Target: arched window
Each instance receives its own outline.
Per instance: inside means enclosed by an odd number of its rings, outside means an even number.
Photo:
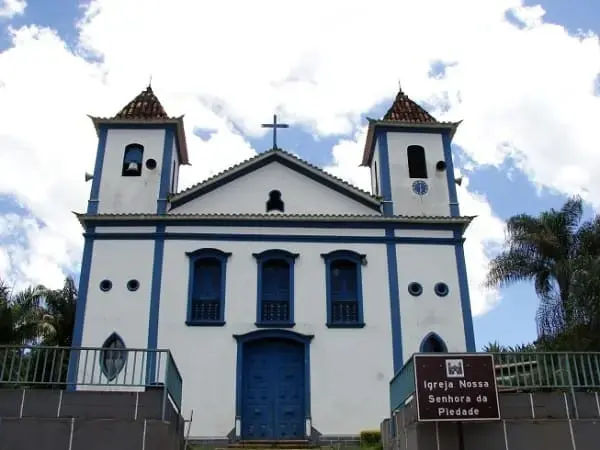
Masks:
[[[425,150],[422,146],[416,145],[410,145],[407,149],[407,155],[409,174],[409,178],[427,178],[427,167],[426,163]]]
[[[422,341],[420,347],[420,352],[425,353],[445,353],[448,351],[445,343],[441,337],[435,333],[431,331]]]
[[[223,252],[217,249],[201,249],[187,254],[190,258],[190,277],[187,325],[221,325],[225,324],[224,313],[226,261],[231,254]]]
[[[278,190],[273,190],[269,192],[269,197],[266,203],[266,211],[268,212],[273,211],[277,211],[284,212],[284,203],[282,199],[282,193]]]
[[[116,333],[112,333],[103,344],[100,356],[100,365],[103,375],[110,381],[114,380],[123,369],[127,361],[127,353],[125,344],[122,338]]]
[[[257,297],[257,326],[266,326],[289,327],[294,326],[294,264],[298,254],[291,253],[285,250],[268,250],[254,255],[258,264]]]
[[[144,148],[141,144],[130,144],[125,147],[123,160],[122,173],[123,176],[140,176],[142,172],[142,167]]]
[[[363,315],[361,268],[365,260],[365,256],[352,251],[340,250],[321,255],[326,262],[327,327],[351,328],[364,327]]]

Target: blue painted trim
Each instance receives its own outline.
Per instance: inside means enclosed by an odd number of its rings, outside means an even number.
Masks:
[[[304,378],[305,383],[304,400],[306,418],[311,418],[311,387],[310,378],[311,374],[310,367],[310,344],[315,335],[306,335],[290,330],[280,330],[262,329],[252,331],[242,335],[234,335],[238,345],[237,352],[236,379],[236,419],[241,419],[243,399],[242,397],[243,377],[244,355],[245,344],[258,340],[265,339],[271,339],[290,340],[303,344],[305,353]]]
[[[443,352],[448,352],[448,350],[447,346],[445,342],[438,334],[434,332],[430,332],[423,338],[419,347],[419,351],[423,353],[425,352],[424,348],[426,344],[429,339],[433,339],[437,341],[441,346],[443,348]]]
[[[160,175],[160,181],[159,194],[157,202],[157,214],[166,214],[167,210],[168,198],[170,191],[172,173],[171,168],[171,162],[173,159],[173,151],[174,131],[170,129],[166,129],[165,132],[163,148],[162,163],[160,167],[161,174]]]
[[[397,250],[395,241],[386,243],[386,252],[388,272],[388,282],[390,305],[390,314],[392,338],[392,353],[394,373],[402,369],[404,363],[403,358],[403,351],[402,328],[401,317],[398,268],[397,259]],[[386,237],[393,238],[395,233],[393,229],[386,229]]]
[[[361,328],[365,326],[363,307],[362,272],[362,266],[367,264],[366,255],[349,250],[338,250],[320,255],[324,259],[326,271],[326,296],[327,318],[326,326],[329,328]],[[357,321],[345,323],[335,322],[333,319],[332,309],[333,301],[331,297],[331,278],[332,264],[341,260],[354,262],[356,269],[356,273]]]
[[[386,126],[382,124],[375,124],[373,130],[374,135],[379,133],[396,132],[418,133],[439,134],[447,134],[450,136],[451,129],[447,126],[433,127],[424,127],[400,126]],[[374,154],[375,139],[373,139],[370,148],[364,150],[367,155],[366,163],[365,165],[370,167],[372,163]]]
[[[404,238],[399,238],[395,236],[395,226],[385,226],[386,252],[388,271],[388,283],[390,307],[390,315],[392,338],[392,354],[394,373],[401,369],[403,365],[403,353],[402,330],[398,273],[397,254],[396,243],[405,243]],[[391,174],[389,152],[387,138],[387,132],[393,130],[389,130],[384,127],[377,127],[375,135],[378,143],[380,174],[380,179],[383,201],[383,215],[390,216],[394,214],[394,206],[391,185]],[[435,242],[427,239],[427,242],[432,243]],[[419,242],[419,244],[425,244],[425,242]]]
[[[259,169],[273,162],[277,162],[300,174],[309,178],[316,182],[345,196],[375,211],[380,212],[380,205],[376,200],[361,195],[331,179],[327,175],[312,171],[303,165],[287,158],[281,152],[273,152],[265,157],[249,164],[242,168],[238,169],[223,177],[187,193],[171,202],[171,210],[183,205],[222,186]]]
[[[457,271],[463,322],[466,348],[468,352],[476,352],[476,348],[474,332],[473,319],[471,307],[469,288],[465,257],[463,244],[464,240],[460,234],[454,233],[457,240],[455,244],[455,251]]]
[[[258,227],[281,228],[324,228],[329,229],[333,227],[341,229],[376,229],[380,230],[389,228],[411,230],[463,231],[467,225],[463,223],[420,223],[376,221],[366,220],[362,221],[338,220],[307,220],[279,216],[277,220],[247,219],[242,220],[234,219],[218,219],[206,218],[170,220],[169,216],[157,216],[153,219],[107,219],[99,219],[87,220],[86,216],[81,216],[82,220],[90,225],[106,227],[152,227],[160,224],[164,224],[169,227],[211,226],[230,227]]]
[[[383,216],[393,216],[393,202],[391,184],[391,177],[388,145],[387,138],[387,133],[379,130],[376,134],[376,140],[378,144],[379,158],[381,192],[383,209]]]
[[[95,214],[98,212],[100,187],[103,169],[103,166],[106,148],[106,144],[108,129],[102,126],[99,130],[99,138],[98,143],[95,163],[90,195],[87,211],[88,214]]]
[[[232,253],[222,251],[214,248],[202,248],[191,252],[185,252],[189,259],[188,301],[187,304],[186,325],[191,326],[223,326],[225,323],[226,292],[226,284],[227,262]],[[216,259],[220,262],[221,268],[221,284],[220,301],[219,318],[213,321],[197,320],[192,320],[192,309],[195,275],[195,265],[197,261],[208,258]]]
[[[452,217],[456,217],[460,216],[459,204],[458,203],[457,188],[455,180],[454,169],[451,145],[451,139],[448,131],[442,134],[443,149],[445,161],[447,166],[446,170],[450,207],[450,214]]]
[[[178,128],[177,124],[171,123],[116,123],[110,122],[110,118],[108,121],[100,125],[99,129],[105,128],[125,130],[149,130],[162,129],[171,131],[178,137]],[[178,165],[181,165],[180,162],[182,158],[181,149],[179,145],[180,140],[177,138],[175,140],[177,147],[177,154],[178,156],[177,161]]]
[[[156,350],[158,346],[159,318],[161,292],[162,276],[164,256],[164,246],[165,244],[164,237],[158,236],[154,243],[153,266],[150,294],[147,346],[148,350]],[[148,359],[146,369],[146,386],[156,381],[156,361],[157,353],[151,351],[148,355]],[[164,233],[164,225],[158,225],[156,229],[157,235]]]
[[[375,236],[303,235],[289,235],[243,234],[199,233],[173,233],[169,232],[161,233],[152,232],[142,233],[101,233],[90,233],[85,236],[100,240],[154,240],[160,238],[167,240],[203,240],[249,242],[293,242],[316,243],[366,243],[377,244],[396,243],[430,245],[453,245],[460,241],[456,238],[431,238],[417,237]]]
[[[98,357],[99,359],[99,363],[100,369],[103,375],[110,381],[114,380],[122,371],[124,369],[127,362],[127,356],[125,356],[125,363],[117,372],[113,374],[109,374],[104,360],[104,349],[109,345],[111,340],[116,340],[120,341],[123,345],[122,351],[127,355],[126,345],[123,339],[117,332],[112,332],[109,336],[104,342],[102,346],[102,352],[101,350]]]
[[[84,244],[79,282],[78,295],[76,307],[72,341],[72,347],[77,348],[82,346],[83,330],[85,318],[87,298],[89,285],[93,251],[93,239],[90,237],[84,237]],[[70,353],[67,377],[67,390],[75,390],[78,378],[79,356],[79,352],[74,350]],[[87,234],[94,234],[94,225],[87,228]]]
[[[286,250],[276,249],[272,249],[257,253],[252,254],[257,261],[257,290],[256,321],[255,325],[258,327],[292,327],[295,325],[294,320],[294,309],[295,305],[294,300],[295,287],[294,283],[295,261],[299,255],[298,253],[293,253]],[[288,264],[289,270],[289,285],[290,289],[288,302],[289,314],[289,320],[276,323],[262,320],[263,288],[263,264],[270,260],[283,260]]]

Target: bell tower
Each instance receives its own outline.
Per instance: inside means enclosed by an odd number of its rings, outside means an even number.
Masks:
[[[148,87],[126,105],[112,118],[91,117],[98,136],[98,147],[87,214],[120,214],[133,213],[166,214],[169,194],[176,192],[179,168],[183,164],[189,164],[182,116],[173,118],[168,116],[152,89]]]
[[[389,215],[428,216],[459,216],[459,211],[456,186],[451,149],[451,142],[459,123],[440,122],[400,90],[392,105],[381,120],[370,119],[362,165],[371,168],[372,189],[375,194],[382,197],[384,214]]]

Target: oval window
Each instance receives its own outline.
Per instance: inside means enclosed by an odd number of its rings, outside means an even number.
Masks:
[[[114,333],[104,342],[100,357],[100,365],[102,372],[106,378],[110,381],[114,380],[123,369],[127,360],[127,353],[124,341],[122,339],[118,334]]]

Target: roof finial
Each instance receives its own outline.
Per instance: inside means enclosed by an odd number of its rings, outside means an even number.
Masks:
[[[402,92],[402,88],[401,79],[398,79],[398,88],[399,92]]]
[[[148,85],[147,87],[151,89],[152,78],[152,74],[150,74],[149,79]]]

